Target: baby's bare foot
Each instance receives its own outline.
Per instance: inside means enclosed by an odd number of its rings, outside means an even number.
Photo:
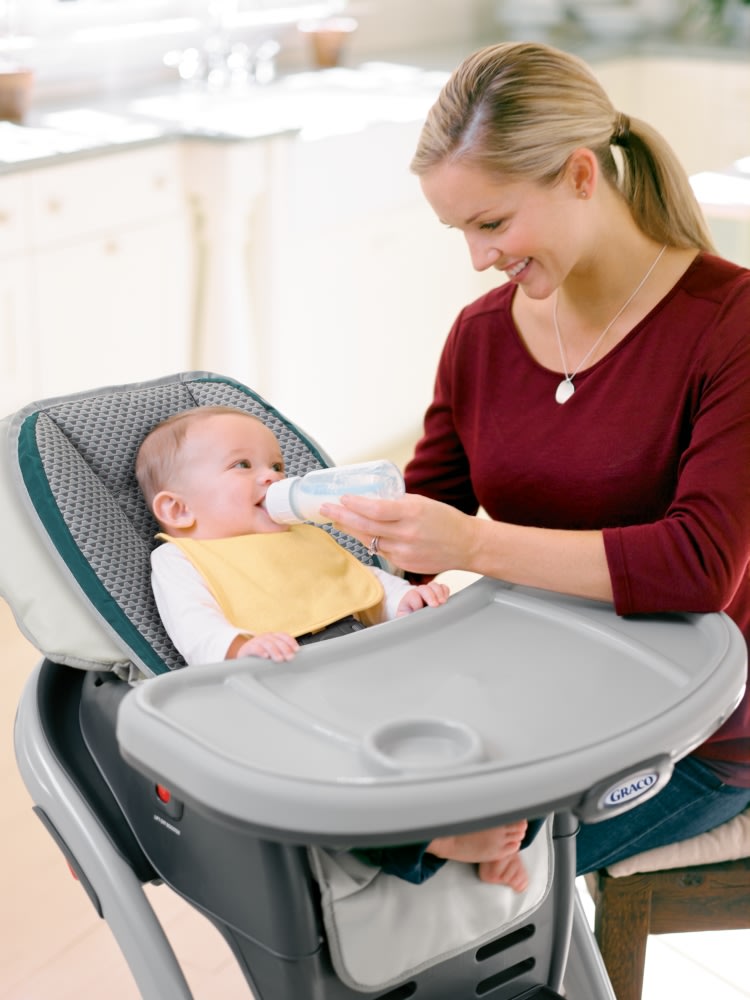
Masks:
[[[481,862],[478,866],[478,875],[481,880],[490,883],[507,885],[518,893],[525,891],[529,883],[528,873],[519,853],[515,853],[509,857],[495,861]]]
[[[499,861],[517,853],[527,830],[527,820],[521,820],[510,824],[464,834],[455,835],[434,839],[428,846],[429,852],[441,858],[470,863]]]

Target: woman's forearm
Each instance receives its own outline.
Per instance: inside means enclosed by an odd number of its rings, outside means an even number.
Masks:
[[[598,531],[569,531],[529,527],[475,518],[472,533],[473,539],[467,549],[466,565],[461,568],[483,575],[503,579],[513,583],[557,591],[602,601],[613,601],[613,594],[602,534]]]

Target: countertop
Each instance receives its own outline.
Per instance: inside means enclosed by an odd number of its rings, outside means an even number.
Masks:
[[[369,61],[353,67],[290,73],[269,84],[211,92],[205,84],[176,81],[107,96],[46,103],[34,107],[22,126],[0,121],[0,174],[171,140],[250,141],[286,133],[314,136],[355,131],[377,121],[421,121],[452,68],[469,52],[487,43],[486,39],[464,49],[447,48],[398,52],[395,61]],[[637,58],[687,59],[748,62],[748,51],[733,45],[678,41],[667,38],[604,42],[571,37],[551,41],[578,54],[593,66],[604,61]]]
[[[396,63],[369,62],[353,68],[338,68],[289,74],[272,83],[211,91],[205,84],[180,82],[108,97],[34,108],[22,126],[0,121],[0,173],[171,140],[192,139],[227,142],[255,140],[286,133],[296,133],[311,137],[356,131],[374,122],[422,121],[449,72]]]

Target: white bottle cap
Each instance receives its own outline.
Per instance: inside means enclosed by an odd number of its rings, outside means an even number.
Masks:
[[[281,524],[300,524],[300,519],[293,511],[290,499],[291,486],[301,477],[289,477],[271,484],[268,488],[264,503],[265,510],[274,522]]]

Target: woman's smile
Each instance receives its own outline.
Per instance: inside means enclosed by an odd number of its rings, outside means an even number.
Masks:
[[[519,277],[525,270],[531,261],[531,257],[526,257],[510,266],[506,266],[501,268],[510,280],[513,280]]]

